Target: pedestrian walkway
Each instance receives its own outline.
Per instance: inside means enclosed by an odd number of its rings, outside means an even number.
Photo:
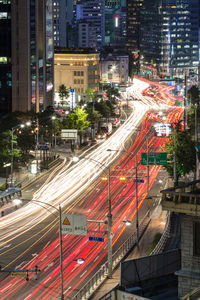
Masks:
[[[161,206],[159,205],[153,212],[151,217],[151,221],[147,229],[144,234],[139,243],[139,247],[135,247],[125,260],[129,260],[136,259],[140,257],[146,256],[150,254],[150,249],[153,242],[154,238],[157,233],[163,233],[165,226],[167,218],[167,214],[164,210],[163,212]],[[118,267],[113,273],[112,279],[107,279],[104,283],[96,292],[90,299],[97,300],[99,299],[107,293],[117,285],[119,284],[120,280],[120,267]]]

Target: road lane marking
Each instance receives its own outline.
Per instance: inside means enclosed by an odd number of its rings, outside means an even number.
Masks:
[[[86,272],[83,272],[80,276],[81,279],[87,272],[87,270],[84,271]]]
[[[2,290],[0,291],[3,292],[9,288],[9,287],[13,285],[11,284],[9,285]]]
[[[0,248],[0,250],[3,250],[4,248],[8,248],[13,244],[10,244],[6,245]]]
[[[44,270],[45,271],[51,267],[52,265],[53,267],[54,262],[53,262],[49,264],[48,265]]]

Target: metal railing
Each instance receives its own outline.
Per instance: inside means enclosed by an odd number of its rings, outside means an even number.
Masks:
[[[158,243],[154,249],[151,253],[150,255],[152,255],[157,254],[163,250],[170,235],[171,225],[171,213],[169,213],[168,216],[167,221],[164,232],[161,237]]]
[[[72,299],[73,300],[84,300],[89,299],[92,295],[103,282],[107,279],[108,273],[108,263],[106,262],[93,276],[78,292]],[[134,232],[134,234],[129,237],[117,250],[113,255],[113,270],[127,254],[137,243],[137,239],[136,232]],[[149,214],[149,210],[141,221],[139,225],[139,238],[141,238],[150,221]]]

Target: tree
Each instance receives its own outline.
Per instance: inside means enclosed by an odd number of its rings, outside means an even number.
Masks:
[[[173,135],[172,135],[168,138],[166,143],[165,148],[168,154],[171,154],[170,161],[172,161],[173,162],[167,164],[165,167],[171,177],[173,177],[173,170],[174,166],[173,161],[174,154],[175,152],[176,160],[176,170],[177,180],[176,184],[178,184],[178,180],[183,174],[184,176],[195,170],[196,159],[196,155],[195,144],[190,135],[189,132],[175,131],[174,131]]]
[[[68,98],[69,94],[69,90],[67,90],[65,85],[63,84],[59,86],[59,92],[58,90],[59,97],[61,100],[61,104],[63,107],[64,103],[64,99]]]
[[[95,93],[94,89],[90,88],[89,87],[86,91],[87,96],[88,95],[90,103],[91,102],[93,102],[95,97]]]
[[[193,105],[198,104],[199,104],[199,90],[197,86],[193,86],[188,90],[187,94],[187,98]]]
[[[109,100],[115,104],[116,102],[116,97],[120,97],[119,90],[113,87],[107,87],[106,89],[106,93]]]
[[[12,150],[12,132],[10,131],[5,131],[0,133],[0,166],[2,167],[4,163],[10,161],[11,163],[11,158],[13,154],[13,159],[22,157],[21,156],[20,151],[18,147],[17,141],[17,137],[15,134],[13,137],[13,153]]]
[[[67,129],[76,129],[78,130],[78,134],[80,138],[80,144],[82,144],[82,139],[83,131],[90,126],[90,123],[87,118],[88,118],[88,115],[85,110],[79,107],[75,107],[77,108],[71,113],[64,118],[63,123],[63,127]]]
[[[110,107],[105,103],[109,101],[105,101],[101,100],[100,102],[95,102],[95,110],[99,111],[99,113],[103,116],[101,117],[108,118],[109,118],[111,114],[111,112]]]

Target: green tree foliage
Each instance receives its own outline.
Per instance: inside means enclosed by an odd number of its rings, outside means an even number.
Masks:
[[[193,105],[198,104],[199,104],[199,90],[197,86],[193,86],[188,90],[187,94],[187,98]]]
[[[95,93],[94,89],[90,88],[89,87],[86,91],[87,96],[88,95],[90,103],[91,102],[93,102],[95,97]]]
[[[59,86],[59,90],[58,91],[59,97],[61,100],[61,105],[63,106],[65,101],[64,100],[64,99],[68,98],[69,94],[69,90],[67,90],[66,86],[63,84]]]
[[[81,141],[81,138],[83,134],[83,130],[84,130],[90,126],[90,122],[88,120],[88,115],[85,110],[79,107],[75,107],[77,108],[71,113],[64,118],[63,123],[63,128],[68,129],[77,129]]]
[[[95,102],[95,110],[96,110],[103,116],[101,117],[108,118],[111,116],[111,110],[110,108],[107,104],[108,101],[104,101],[102,100],[99,102]]]
[[[100,112],[94,109],[93,108],[93,107],[88,105],[85,110],[88,115],[88,117],[87,118],[89,122],[99,122],[102,116]]]
[[[11,162],[12,153],[13,155],[13,159],[18,158],[20,158],[21,155],[17,144],[17,137],[14,133],[13,138],[13,153],[12,151],[12,132],[10,131],[5,131],[0,133],[0,166],[2,167],[4,163]]]
[[[119,90],[113,87],[106,87],[106,93],[108,98],[111,102],[116,103],[116,98],[114,97],[120,97]]]
[[[175,131],[174,131],[173,135],[172,135],[167,139],[166,146],[165,144],[167,153],[172,155],[168,158],[171,162],[172,163],[168,163],[165,167],[171,177],[173,177],[173,173],[174,163],[173,165],[174,154],[175,152],[176,158],[176,165],[177,181],[182,175],[186,176],[185,175],[190,173],[190,171],[194,171],[195,167],[196,159],[196,155],[195,144],[190,135],[189,132]]]

